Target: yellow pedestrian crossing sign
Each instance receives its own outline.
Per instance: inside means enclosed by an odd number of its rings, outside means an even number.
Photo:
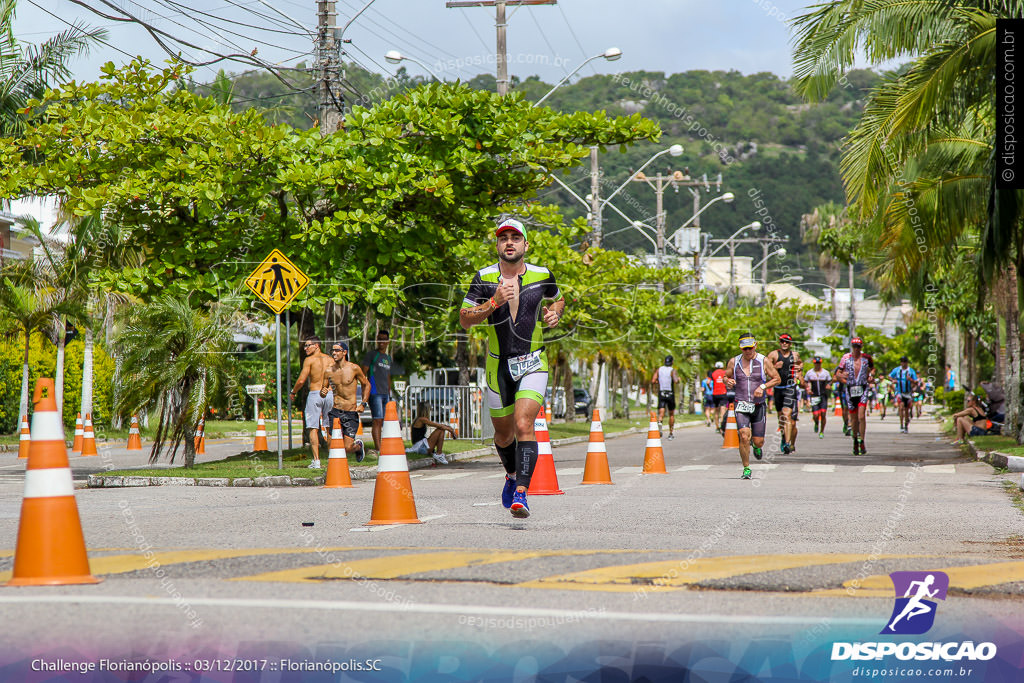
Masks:
[[[268,307],[277,314],[281,313],[309,283],[309,278],[278,249],[274,249],[260,264],[244,282]]]

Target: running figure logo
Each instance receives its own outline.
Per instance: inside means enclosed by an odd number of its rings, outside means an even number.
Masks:
[[[948,575],[940,571],[899,571],[890,574],[895,590],[896,597],[893,612],[886,626],[880,633],[884,634],[917,635],[926,633],[933,625],[938,604],[933,599],[945,600],[949,584]]]
[[[293,301],[309,282],[309,278],[280,251],[275,248],[254,270],[244,283],[275,313],[280,313]]]

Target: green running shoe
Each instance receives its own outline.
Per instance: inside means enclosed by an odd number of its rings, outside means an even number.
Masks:
[[[759,447],[754,446],[753,449],[753,454],[757,460],[761,460],[763,456],[763,452],[761,448]]]
[[[747,480],[751,479],[752,472],[750,468],[749,467],[745,467],[741,476],[741,479],[745,479]]]

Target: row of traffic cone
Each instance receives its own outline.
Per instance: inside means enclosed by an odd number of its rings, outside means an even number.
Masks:
[[[72,447],[72,453],[78,453],[82,456],[89,456],[98,455],[93,427],[90,413],[87,413],[84,425],[80,413],[76,419],[75,437]],[[27,415],[22,417],[19,447],[19,459],[28,458],[30,445],[30,432]],[[127,450],[142,450],[141,439],[137,418],[133,414],[127,446]]]

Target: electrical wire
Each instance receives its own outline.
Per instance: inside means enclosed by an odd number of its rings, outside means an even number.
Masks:
[[[485,50],[488,51],[492,48],[486,43],[473,24],[468,14],[464,8],[460,8],[460,12],[466,21],[469,25],[472,31],[480,41]]]
[[[583,59],[587,59],[588,57],[586,51],[574,30],[561,4],[555,4],[563,18],[569,30],[571,35],[579,48]],[[596,69],[592,63],[588,65],[593,73],[598,74]]]
[[[82,27],[79,27],[60,16],[43,7],[33,0],[26,0],[33,6],[70,27],[79,29]],[[99,42],[124,55],[130,59],[135,59],[136,55],[133,55],[117,47],[105,40],[101,39],[95,39]],[[110,26],[116,26],[119,24],[110,24]]]

